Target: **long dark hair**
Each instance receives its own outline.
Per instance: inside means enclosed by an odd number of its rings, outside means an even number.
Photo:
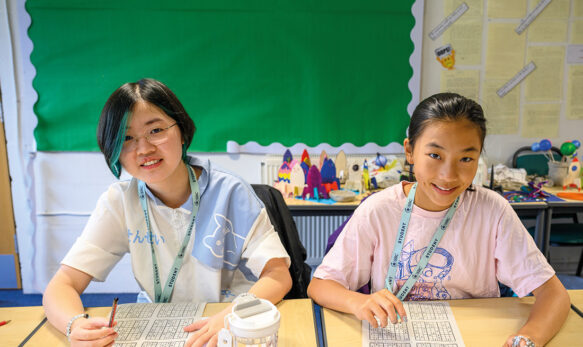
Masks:
[[[140,101],[144,101],[156,106],[176,122],[180,130],[184,144],[182,150],[183,159],[186,159],[186,152],[193,138],[196,128],[194,123],[174,93],[163,83],[153,79],[146,78],[133,83],[126,83],[113,92],[105,104],[100,117],[97,130],[97,138],[99,146],[112,173],[119,179],[121,172],[121,166],[119,158],[125,137],[127,123],[132,110],[135,104]]]

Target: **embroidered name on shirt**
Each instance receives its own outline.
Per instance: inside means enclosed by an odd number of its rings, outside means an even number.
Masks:
[[[154,243],[157,245],[161,243],[165,243],[165,239],[163,236],[155,234],[150,235],[150,232],[145,232],[142,237],[139,229],[134,234],[129,228],[128,230],[128,241],[131,243],[139,243],[141,244],[145,242],[146,243]]]

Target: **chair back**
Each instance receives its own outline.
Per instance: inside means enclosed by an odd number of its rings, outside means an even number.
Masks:
[[[514,154],[512,162],[512,168],[524,168],[528,175],[537,174],[535,175],[543,176],[548,175],[548,157],[542,152],[533,152],[529,146],[519,148]],[[554,159],[559,162],[562,157],[560,150],[553,146],[550,150]]]
[[[263,202],[275,230],[278,234],[283,245],[290,257],[291,263],[289,270],[292,278],[292,288],[283,299],[307,298],[307,287],[310,281],[311,275],[311,267],[305,263],[307,256],[306,250],[300,240],[296,225],[280,191],[270,186],[262,184],[253,184],[252,186],[256,194]]]

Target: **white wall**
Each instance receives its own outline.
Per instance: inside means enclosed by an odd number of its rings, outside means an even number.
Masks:
[[[12,186],[23,281],[24,292],[41,292],[66,251],[80,232],[99,195],[114,180],[99,153],[37,153],[33,135],[36,119],[32,111],[37,96],[31,85],[35,72],[29,58],[33,47],[26,34],[30,20],[24,8],[24,0],[7,0],[0,5],[0,81],[4,98],[3,103]],[[428,40],[427,33],[438,24],[445,15],[443,9],[443,0],[425,1],[416,1],[416,13],[422,13],[425,5],[424,20],[418,22],[411,37],[423,40],[423,53],[415,52],[411,59],[413,65],[421,60],[422,74],[414,76],[411,83],[414,99],[409,107],[410,112],[419,99],[440,91],[440,68],[432,51],[444,42]],[[197,154],[209,158],[215,163],[237,173],[250,183],[260,183],[261,161],[264,155],[240,154],[203,154]],[[486,138],[486,154],[490,163],[507,163],[514,150],[524,145],[529,145],[536,139],[522,138],[517,135],[493,135]],[[114,271],[106,283],[91,285],[90,291],[124,290],[131,291],[137,290],[135,283],[123,279],[132,278],[126,258]],[[555,143],[581,137],[582,121],[567,121],[563,114],[560,119],[560,136],[551,140]],[[480,3],[486,6],[487,0]],[[6,5],[6,12],[1,6]]]

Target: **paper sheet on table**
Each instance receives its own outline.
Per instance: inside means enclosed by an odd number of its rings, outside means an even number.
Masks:
[[[367,321],[362,321],[362,347],[384,346],[387,345],[401,347],[461,347],[465,345],[449,304],[446,302],[415,302],[409,301],[403,303],[407,316],[407,323],[388,324],[386,328],[372,328]]]
[[[202,314],[207,303],[137,303],[135,304],[123,304],[118,306],[115,318],[117,324],[115,329],[118,334],[114,346],[135,347],[174,347],[183,346],[189,334],[183,330],[184,327],[202,318]]]
[[[583,65],[573,65],[569,67],[568,80],[567,103],[567,119],[574,120],[579,120],[583,119]]]
[[[525,98],[527,102],[540,101],[561,101],[563,89],[563,70],[565,55],[565,47],[559,46],[529,46],[527,54],[527,61],[536,61],[537,69],[525,78]]]
[[[553,104],[528,104],[524,106],[524,111],[522,119],[522,127],[521,136],[526,138],[530,137],[539,138],[556,138],[559,134],[560,104],[555,103]]]

